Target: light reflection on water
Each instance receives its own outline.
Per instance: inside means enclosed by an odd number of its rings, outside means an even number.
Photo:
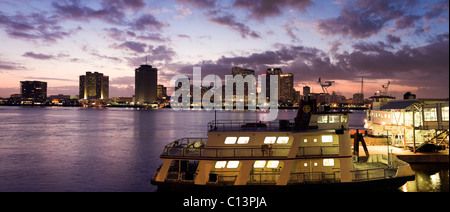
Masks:
[[[0,127],[0,191],[156,191],[155,187],[150,184],[150,180],[157,168],[161,163],[159,156],[165,145],[176,139],[184,137],[206,137],[207,128],[206,124],[214,119],[214,111],[173,111],[169,109],[156,111],[119,108],[93,109],[62,107],[0,107],[0,119],[2,123]],[[439,191],[439,186],[448,189],[448,164],[444,176],[426,172],[423,179],[427,186],[418,186],[408,183],[406,191]],[[224,111],[217,111],[217,119],[236,119],[259,120],[260,112]],[[356,111],[350,120],[350,126],[355,127],[360,127],[360,121],[366,114],[362,111]],[[279,110],[279,119],[293,119],[298,111],[292,110]]]

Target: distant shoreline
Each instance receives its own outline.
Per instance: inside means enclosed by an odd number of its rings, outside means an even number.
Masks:
[[[12,106],[21,107],[70,107],[89,108],[136,108],[155,109],[148,106],[125,105],[114,105],[99,107],[85,107],[77,105],[18,105],[2,104],[4,105],[0,105],[0,107],[3,106],[14,107]],[[331,108],[333,109],[337,109],[337,110],[341,109],[352,110],[367,110],[368,108],[351,107],[349,108],[343,107],[345,108]],[[279,110],[298,110],[298,107],[278,107]],[[154,110],[161,109],[171,109],[170,105],[169,107],[157,108]],[[248,107],[245,107],[244,110],[248,110]],[[223,107],[222,110],[225,110],[225,107]],[[200,110],[204,110],[206,109],[202,109]],[[259,108],[256,109],[259,110]]]

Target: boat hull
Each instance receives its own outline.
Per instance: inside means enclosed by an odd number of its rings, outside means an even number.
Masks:
[[[229,185],[219,185],[215,184],[201,185],[196,185],[192,183],[178,182],[158,182],[152,181],[152,184],[158,186],[158,192],[252,192],[250,193],[259,192],[281,192],[345,192],[359,192],[364,191],[368,192],[377,191],[399,191],[399,188],[407,182],[415,180],[415,175],[411,176],[408,176],[384,179],[357,182],[335,183],[313,183],[293,184],[289,184],[285,186],[269,185],[245,185],[241,186]]]

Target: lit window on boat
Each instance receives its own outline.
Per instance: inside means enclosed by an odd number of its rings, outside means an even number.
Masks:
[[[335,159],[323,159],[323,166],[334,166],[335,165],[334,160]]]
[[[238,168],[239,164],[239,161],[229,161],[227,165],[227,168]]]
[[[254,166],[252,167],[257,168],[264,168],[266,164],[266,161],[255,161]]]
[[[341,123],[347,123],[348,121],[348,116],[346,115],[342,115],[341,118]]]
[[[227,137],[225,141],[225,144],[235,144],[237,139],[237,137]]]
[[[277,144],[287,144],[289,140],[289,137],[278,137],[277,142]]]
[[[274,144],[277,138],[278,137],[266,137],[264,141],[265,144]]]
[[[216,170],[217,169],[221,169],[225,168],[227,162],[225,161],[217,161],[215,165]]]
[[[331,135],[323,135],[322,138],[322,142],[325,143],[332,143],[333,141],[333,136]]]
[[[267,166],[267,168],[278,168],[279,162],[280,161],[268,161]]]
[[[239,137],[238,141],[236,142],[239,144],[248,144],[250,137]]]
[[[317,119],[317,123],[327,123],[328,121],[328,116],[326,115],[319,115]]]
[[[329,123],[339,123],[340,121],[340,115],[330,115],[329,118]]]

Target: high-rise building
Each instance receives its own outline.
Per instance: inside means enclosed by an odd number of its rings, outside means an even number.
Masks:
[[[89,99],[108,99],[109,97],[109,78],[108,76],[104,76],[103,73],[94,72],[94,73],[90,72],[86,72],[86,75],[84,75],[80,76],[79,94],[79,98],[82,99],[88,100]]]
[[[255,76],[255,71],[250,69],[247,69],[239,67],[233,67],[232,70],[232,75],[235,76],[240,75],[244,78],[249,75]],[[243,102],[244,100],[244,106],[248,106],[249,104],[249,95],[255,95],[256,98],[256,93],[249,94],[249,86],[253,86],[246,83],[244,83],[244,97]],[[237,89],[236,85],[233,85],[233,101],[238,101],[241,99],[238,99],[236,90]]]
[[[233,67],[232,70],[232,75],[234,76],[238,75],[242,75],[244,77],[248,75],[252,75],[255,76],[255,72],[254,70],[246,69],[238,67]]]
[[[282,75],[283,74],[281,68],[269,68],[266,72],[266,94],[268,98],[270,95],[270,83],[271,75],[278,75],[278,97],[280,97],[280,90],[281,92],[280,85],[280,75]]]
[[[153,66],[147,65],[141,65],[139,68],[135,69],[135,104],[137,105],[141,105],[154,103],[157,99],[157,75],[158,69],[151,67]]]
[[[355,93],[353,96],[353,104],[358,105],[363,105],[364,103],[364,94],[360,93]]]
[[[44,103],[46,101],[47,95],[47,82],[35,81],[21,81],[21,96],[24,101],[28,101]]]
[[[157,98],[160,99],[165,99],[167,96],[167,88],[162,85],[157,85]]]
[[[303,89],[303,95],[305,100],[309,99],[308,98],[309,95],[310,97],[311,92],[311,88],[308,86],[304,86]]]
[[[289,73],[290,74],[282,74],[280,75],[279,84],[279,94],[280,92],[279,100],[285,103],[293,103],[295,98],[294,79],[294,78],[293,74]]]

